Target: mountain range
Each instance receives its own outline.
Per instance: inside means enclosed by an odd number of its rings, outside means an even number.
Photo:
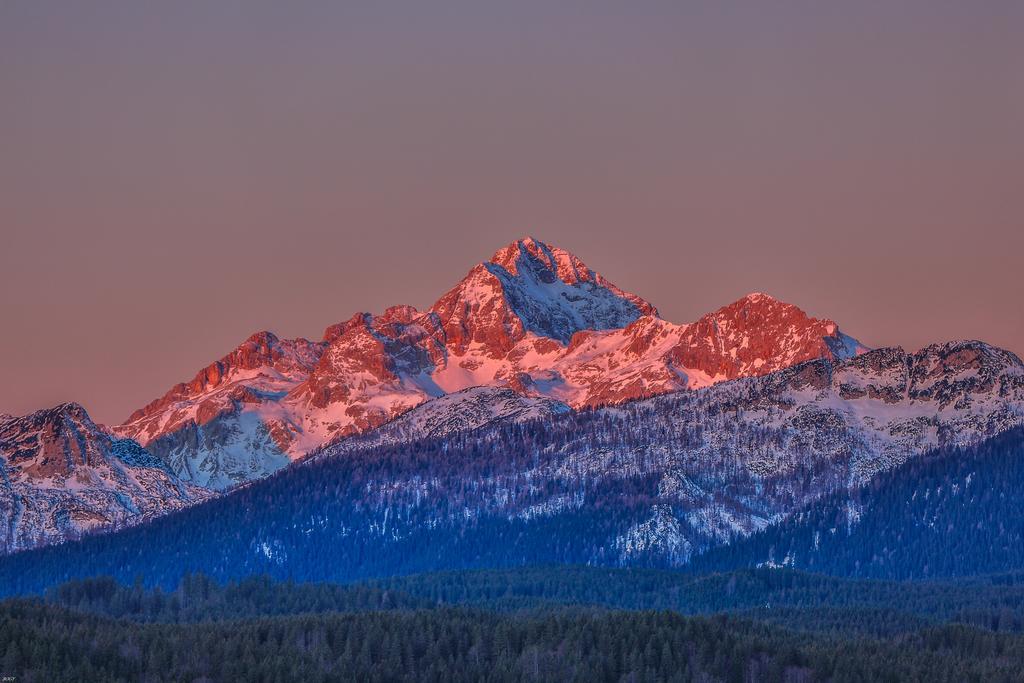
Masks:
[[[8,552],[89,536],[54,551],[75,554],[74,567],[130,567],[151,576],[201,566],[218,576],[227,566],[288,575],[330,566],[330,579],[419,570],[545,562],[681,566],[706,552],[781,528],[810,506],[835,501],[851,525],[865,512],[852,502],[859,488],[935,449],[973,446],[1024,423],[1024,366],[1014,354],[977,341],[938,343],[912,353],[896,348],[870,349],[825,321],[762,293],[750,294],[687,325],[664,321],[650,303],[615,286],[570,253],[527,237],[499,250],[425,311],[398,305],[378,315],[363,313],[327,328],[321,340],[284,340],[269,332],[257,332],[228,354],[110,429],[94,425],[80,405],[68,404],[20,418],[0,418],[0,454],[3,470],[1,547]],[[185,509],[189,510],[114,536],[95,536]],[[175,547],[179,565],[158,556],[166,547]]]
[[[393,306],[380,315],[359,313],[326,329],[320,341],[280,339],[266,330],[252,335],[236,349],[134,413],[113,432],[136,441],[168,463],[180,478],[217,491],[263,476],[333,440],[371,430],[431,399],[477,386],[507,387],[526,397],[552,399],[574,409],[604,405],[684,389],[696,389],[739,377],[766,374],[811,358],[847,358],[865,349],[830,321],[810,318],[799,309],[762,294],[752,294],[690,324],[676,325],[660,318],[652,304],[615,286],[570,253],[529,237],[511,243],[477,266],[424,313],[410,306]]]

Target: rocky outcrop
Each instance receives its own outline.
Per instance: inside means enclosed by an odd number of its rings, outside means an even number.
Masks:
[[[179,480],[165,462],[143,449],[134,441],[114,437],[99,428],[79,404],[68,403],[20,417],[6,416],[0,418],[0,551],[7,552],[63,541],[93,530],[127,526],[203,500],[210,496],[210,492]]]

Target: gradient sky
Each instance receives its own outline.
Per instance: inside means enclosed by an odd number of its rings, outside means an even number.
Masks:
[[[398,302],[425,307],[500,246],[527,233],[571,250],[618,285],[646,297],[671,321],[689,321],[752,290],[766,291],[829,318],[869,345],[915,348],[940,339],[978,338],[1024,353],[1024,2],[534,2],[52,2],[4,0],[0,13],[0,412],[21,413],[66,400],[79,400],[100,421],[115,423],[260,329],[318,338],[327,324]]]

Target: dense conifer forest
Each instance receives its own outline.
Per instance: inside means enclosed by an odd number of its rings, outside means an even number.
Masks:
[[[832,495],[793,515],[790,519],[728,545],[713,549],[689,563],[691,571],[700,572],[764,565],[785,566],[844,576],[885,578],[897,580],[963,576],[1015,570],[1024,567],[1024,507],[1020,493],[1024,490],[1024,430],[1014,429],[973,447],[943,449],[909,461],[900,468],[877,475],[870,483],[847,496]]]
[[[762,569],[696,576],[668,570],[573,567],[538,567],[513,569],[445,572],[350,584],[278,582],[261,576],[221,585],[203,574],[187,575],[174,590],[146,589],[140,580],[128,585],[107,577],[74,581],[50,589],[42,596],[46,603],[82,612],[140,622],[182,623],[310,613],[421,609],[460,606],[505,613],[565,607],[594,607],[623,610],[669,610],[694,616],[730,612],[803,630],[831,630],[884,635],[952,621],[997,631],[1024,632],[1024,574],[1017,573],[939,582],[902,582],[845,579],[781,569]],[[831,617],[843,617],[834,627],[826,625]]]
[[[774,569],[694,578],[673,572],[571,568],[537,568],[526,570],[445,573],[348,586],[278,582],[263,578],[221,585],[202,575],[189,575],[172,592],[122,584],[107,578],[78,581],[51,589],[44,597],[8,599],[0,604],[0,673],[24,681],[476,681],[875,681],[1017,681],[1024,666],[1024,576],[1006,575],[953,583],[852,581]],[[665,607],[702,614],[690,617]]]

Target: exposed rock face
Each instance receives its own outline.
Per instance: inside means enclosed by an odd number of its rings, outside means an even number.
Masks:
[[[65,540],[97,528],[125,526],[205,499],[211,493],[178,479],[166,464],[143,449],[134,441],[112,437],[95,425],[80,404],[68,403],[20,417],[0,416],[0,551],[7,552]]]
[[[686,326],[670,356],[673,364],[678,367],[699,369],[708,375],[730,379],[765,374],[815,358],[849,358],[858,352],[858,343],[839,332],[837,324],[831,320],[811,318],[795,306],[781,302],[765,294],[753,293]]]
[[[833,321],[810,318],[796,307],[756,293],[686,326],[661,320],[652,304],[615,286],[570,253],[527,237],[499,250],[489,261],[480,264],[424,313],[409,306],[394,306],[378,316],[363,312],[327,328],[322,341],[282,340],[265,331],[247,339],[238,349],[131,416],[116,432],[137,440],[165,460],[183,478],[217,490],[264,475],[330,441],[368,431],[429,400],[475,386],[507,387],[525,396],[550,399],[572,407],[597,406],[689,388],[698,388],[738,377],[761,375],[813,358],[848,358],[865,349],[840,332]]]
[[[877,349],[844,361],[815,360],[759,378],[745,379],[716,388],[715,395],[721,397],[723,409],[740,413],[745,423],[772,429],[783,428],[799,436],[799,444],[808,445],[814,440],[835,444],[836,449],[851,454],[848,476],[851,484],[862,483],[878,472],[900,464],[913,455],[934,447],[973,444],[1024,422],[1024,364],[1014,354],[978,341],[956,341],[932,345],[911,354],[899,348]],[[777,475],[787,472],[775,461],[758,466]]]
[[[441,298],[431,309],[441,320],[448,348],[456,355],[464,355],[475,343],[486,357],[501,358],[530,333],[566,344],[574,333],[584,330],[604,330],[624,327],[641,315],[656,315],[655,309],[640,297],[624,292],[590,269],[573,254],[526,237],[501,249],[488,262],[477,265],[460,283]]]
[[[323,351],[323,346],[303,339],[280,340],[272,332],[262,331],[252,335],[228,355],[204,368],[189,382],[175,385],[165,395],[133,413],[125,424],[132,424],[131,436],[143,443],[175,430],[202,414],[197,421],[201,423],[209,421],[223,412],[224,403],[215,399],[227,389],[234,392],[232,398],[249,402],[258,402],[263,395],[268,398],[287,390],[305,378],[312,370]],[[249,391],[239,393],[242,388]]]

